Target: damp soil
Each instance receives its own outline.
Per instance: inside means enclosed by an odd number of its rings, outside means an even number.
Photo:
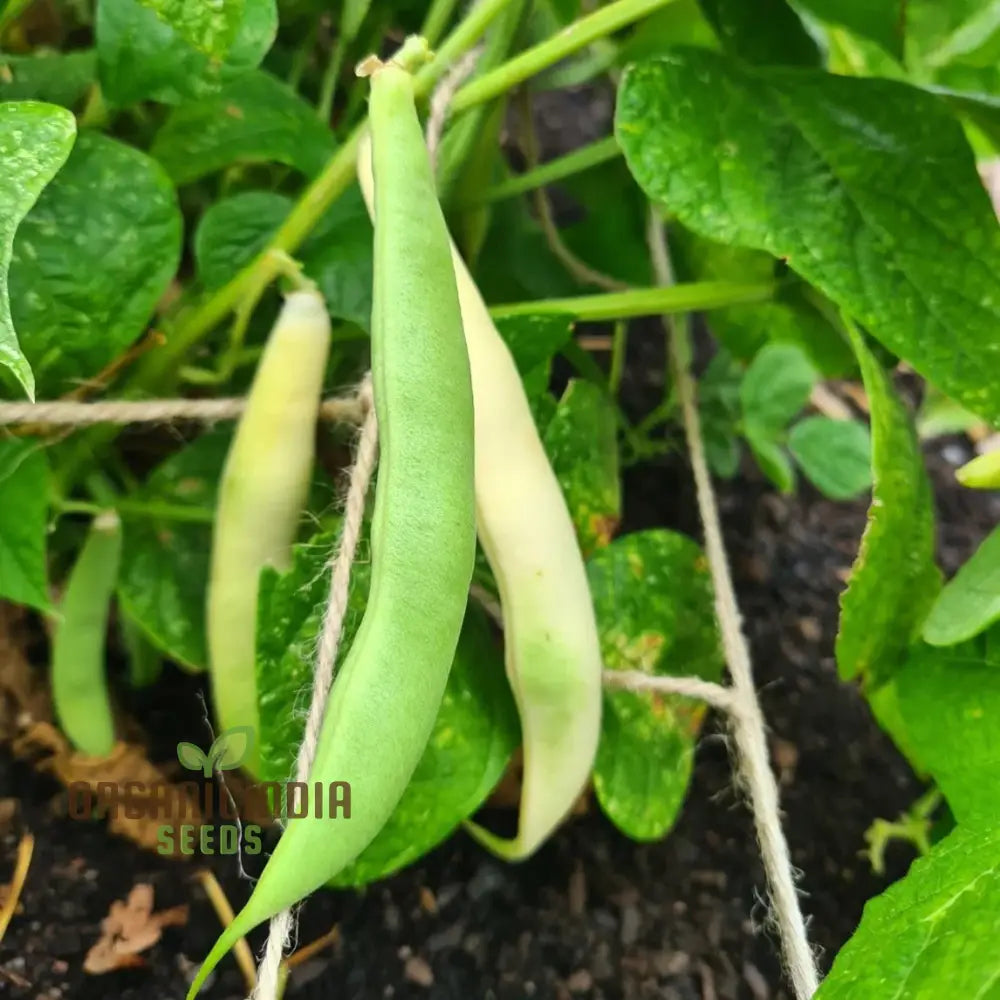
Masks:
[[[583,998],[610,1000],[761,1000],[788,996],[763,900],[764,884],[748,811],[734,786],[724,729],[710,714],[698,747],[690,792],[675,828],[663,841],[639,845],[624,838],[595,810],[573,819],[529,862],[510,867],[492,859],[460,832],[412,868],[361,892],[319,892],[302,908],[298,941],[303,945],[337,927],[337,942],[297,968],[286,995],[294,1000],[404,998],[429,1000]],[[876,877],[863,853],[865,831],[876,817],[894,818],[922,789],[854,689],[838,680],[832,655],[839,594],[864,524],[866,503],[831,503],[805,487],[794,497],[780,497],[748,467],[720,492],[722,516],[781,787],[786,830],[813,938],[825,967],[856,926],[866,900],[904,873],[913,856],[905,846],[890,849],[886,875]],[[0,791],[19,805],[0,836],[0,876],[9,877],[20,831],[31,830],[37,845],[20,906],[0,946],[0,996],[18,1000],[166,1000],[181,997],[197,963],[219,932],[217,918],[192,872],[208,863],[235,907],[250,890],[231,858],[182,863],[163,859],[108,833],[102,824],[68,821],[53,806],[56,782],[0,753]],[[139,968],[89,977],[81,966],[110,906],[141,881],[154,885],[157,910],[188,903],[188,923],[167,929]],[[625,531],[663,525],[698,535],[690,474],[680,447],[625,472]],[[935,441],[926,454],[938,490],[941,562],[950,573],[997,519],[995,500],[955,488],[951,472],[965,445]],[[202,725],[201,681],[170,669],[154,691],[131,696],[130,710],[144,721],[152,760],[169,760],[174,745]],[[625,391],[627,404],[638,411],[657,398],[660,362],[650,337],[636,336]],[[228,958],[204,995],[214,1000],[243,997],[241,973]],[[259,929],[249,940],[256,949],[263,939]]]

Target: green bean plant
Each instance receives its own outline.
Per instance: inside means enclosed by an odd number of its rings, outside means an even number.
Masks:
[[[289,818],[249,902],[217,942],[191,993],[244,932],[323,886],[363,887],[412,863],[463,826],[487,849],[513,862],[539,851],[588,790],[623,835],[646,842],[668,835],[683,805],[705,707],[695,700],[604,683],[614,671],[719,681],[726,669],[709,567],[699,541],[664,526],[622,534],[622,468],[678,456],[687,368],[697,377],[694,443],[718,481],[761,473],[781,492],[813,488],[836,502],[871,497],[867,524],[841,601],[835,663],[929,788],[905,826],[925,856],[869,907],[816,994],[823,1000],[994,996],[999,978],[1000,528],[946,582],[937,564],[933,493],[920,443],[934,428],[995,430],[1000,422],[1000,227],[979,173],[1000,151],[1000,22],[989,0],[678,0],[407,2],[288,0],[6,2],[0,19],[0,597],[37,613],[51,637],[50,675],[57,720],[77,753],[100,760],[115,749],[117,690],[157,684],[163,663],[208,677],[215,723],[246,738],[245,769],[254,781],[289,779],[303,738],[315,744],[311,779],[351,782],[352,819]],[[339,492],[365,402],[351,392],[370,371],[380,459],[350,578],[334,683],[319,732],[303,730],[341,524]],[[137,430],[80,416],[65,426],[45,407],[3,419],[18,402],[219,400],[246,397],[240,422]],[[505,838],[478,812],[520,753],[521,783],[516,830]],[[953,490],[999,488],[997,451],[959,468]],[[641,413],[629,388],[636,348],[664,363],[642,374]],[[873,858],[899,826],[873,825]],[[556,108],[571,139],[540,127]],[[843,383],[863,391],[863,407],[832,390]],[[343,422],[318,420],[335,394]]]

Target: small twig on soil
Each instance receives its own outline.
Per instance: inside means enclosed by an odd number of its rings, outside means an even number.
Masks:
[[[340,930],[339,925],[335,925],[331,930],[309,944],[304,946],[283,960],[284,966],[289,970],[307,961],[321,951],[333,946],[340,941]]]
[[[4,936],[17,907],[29,870],[34,848],[34,837],[29,833],[25,833],[19,843],[13,876],[10,884],[9,891],[0,908],[0,943]]]
[[[231,925],[235,918],[234,912],[222,888],[211,871],[206,869],[198,871],[197,877],[214,909],[222,926],[227,927]],[[252,993],[257,984],[256,968],[253,954],[245,938],[239,938],[233,949],[235,957],[244,978],[248,993]]]
[[[854,417],[849,406],[824,383],[817,383],[811,392],[810,403],[820,414],[835,420],[850,420]]]

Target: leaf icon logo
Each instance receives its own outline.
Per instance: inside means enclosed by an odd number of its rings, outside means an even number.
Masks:
[[[210,777],[215,770],[230,770],[238,768],[248,756],[254,745],[254,733],[251,726],[239,726],[223,731],[214,741],[206,754],[195,744],[184,741],[177,744],[177,754],[179,762],[187,769],[202,772],[205,777]]]

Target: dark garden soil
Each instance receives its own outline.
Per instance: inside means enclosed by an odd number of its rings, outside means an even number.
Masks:
[[[733,784],[726,743],[717,719],[710,718],[700,744],[690,793],[676,828],[663,842],[638,846],[621,836],[596,811],[572,821],[532,860],[516,868],[494,861],[460,832],[417,866],[364,892],[319,893],[302,909],[299,942],[306,944],[338,924],[339,942],[299,967],[287,994],[290,998],[570,998],[659,998],[663,1000],[760,1000],[787,996],[762,900],[763,883],[748,812]],[[785,500],[749,472],[721,492],[723,517],[782,787],[787,831],[815,941],[826,965],[853,930],[866,900],[904,872],[912,856],[904,846],[890,850],[888,875],[876,878],[862,854],[864,832],[875,817],[895,817],[921,789],[902,759],[875,725],[860,695],[837,679],[832,656],[839,593],[864,523],[865,503],[831,504],[807,489]],[[57,784],[0,754],[0,791],[19,800],[18,814],[0,835],[0,877],[9,878],[19,834],[27,828],[37,843],[21,905],[0,947],[0,997],[163,1000],[181,997],[192,971],[218,933],[217,919],[188,864],[161,859],[107,833],[102,825],[59,819],[50,805]],[[81,965],[110,906],[139,882],[153,883],[157,909],[190,903],[187,925],[168,929],[146,956],[147,966],[98,976],[86,976]],[[679,449],[662,459],[625,473],[626,530],[663,525],[698,534],[689,475]],[[939,489],[942,563],[951,572],[998,517],[988,498],[955,489],[944,454],[964,446],[937,442],[927,455]],[[176,741],[201,730],[200,682],[172,671],[153,693],[135,697],[129,708],[147,722],[151,758],[169,761]],[[636,382],[626,384],[626,398],[638,408],[654,397],[659,363],[649,335],[640,330],[634,339]],[[236,964],[226,960],[205,996],[218,999],[244,996]],[[231,858],[209,862],[235,906],[248,895]]]

